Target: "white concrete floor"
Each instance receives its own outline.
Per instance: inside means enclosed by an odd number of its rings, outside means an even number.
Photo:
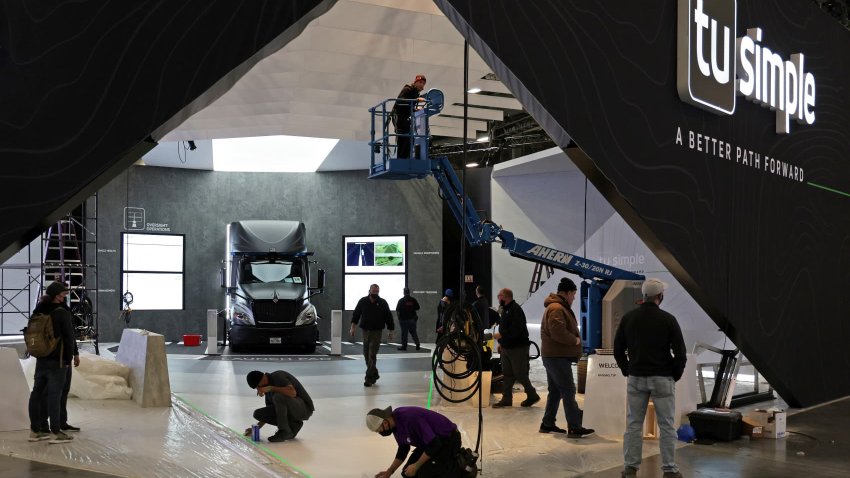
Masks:
[[[251,475],[333,477],[372,477],[391,463],[396,449],[394,439],[369,432],[365,426],[365,413],[373,407],[429,405],[430,354],[411,352],[379,355],[380,380],[374,387],[363,388],[364,360],[280,361],[274,358],[208,360],[202,356],[173,354],[168,356],[172,393],[222,426],[210,429],[200,415],[175,420],[171,411],[160,409],[142,409],[129,401],[100,402],[71,399],[69,406],[70,419],[84,428],[73,445],[28,444],[25,431],[0,433],[0,451],[8,455],[127,476],[215,476],[215,463],[225,466],[227,476]],[[484,477],[551,476],[575,476],[618,466],[622,463],[621,436],[594,436],[579,440],[538,432],[545,401],[545,376],[540,360],[532,362],[532,379],[543,400],[531,408],[484,409],[483,472]],[[252,423],[252,411],[264,404],[246,384],[245,375],[251,370],[270,371],[284,369],[297,376],[313,398],[317,410],[293,442],[269,443],[265,439],[276,430],[270,425],[264,427],[260,444],[246,442],[237,436]],[[434,392],[431,406],[459,424],[465,446],[474,448],[478,423],[478,409],[470,404],[455,405],[442,402]],[[644,455],[657,454],[657,447],[653,441],[646,441]],[[269,462],[279,461],[299,473],[291,474]],[[519,391],[514,398],[516,405],[526,397]],[[563,411],[559,413],[558,424],[564,427]],[[113,463],[98,463],[100,456]],[[215,452],[204,454],[211,445]]]

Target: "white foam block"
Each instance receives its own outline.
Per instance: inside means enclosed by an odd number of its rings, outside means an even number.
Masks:
[[[28,406],[30,391],[17,351],[12,348],[0,347],[0,374],[3,378],[3,385],[0,389],[0,409],[4,412],[0,414],[0,431],[12,431],[29,429]]]

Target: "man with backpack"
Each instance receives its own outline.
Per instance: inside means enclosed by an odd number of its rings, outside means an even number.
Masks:
[[[52,444],[68,443],[74,439],[62,430],[62,419],[61,415],[63,390],[72,361],[79,365],[79,359],[74,356],[76,345],[72,325],[72,317],[70,311],[62,306],[68,294],[68,289],[63,283],[53,282],[46,289],[45,294],[35,308],[27,328],[24,332],[28,352],[37,359],[35,372],[34,385],[29,402],[29,413],[31,424],[30,441],[48,440]]]

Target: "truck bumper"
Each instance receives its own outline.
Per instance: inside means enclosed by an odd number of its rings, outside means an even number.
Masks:
[[[307,346],[315,344],[318,336],[318,328],[316,324],[296,327],[282,328],[272,328],[235,325],[230,325],[229,334],[229,339],[231,344],[239,347],[243,347],[279,345],[288,345]]]

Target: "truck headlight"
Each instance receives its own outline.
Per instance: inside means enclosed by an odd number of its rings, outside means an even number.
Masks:
[[[253,315],[249,307],[238,302],[237,302],[232,305],[231,317],[233,322],[240,325],[248,325],[252,326],[255,325]]]
[[[299,314],[294,325],[299,326],[312,324],[316,322],[317,315],[315,306],[309,303]]]

